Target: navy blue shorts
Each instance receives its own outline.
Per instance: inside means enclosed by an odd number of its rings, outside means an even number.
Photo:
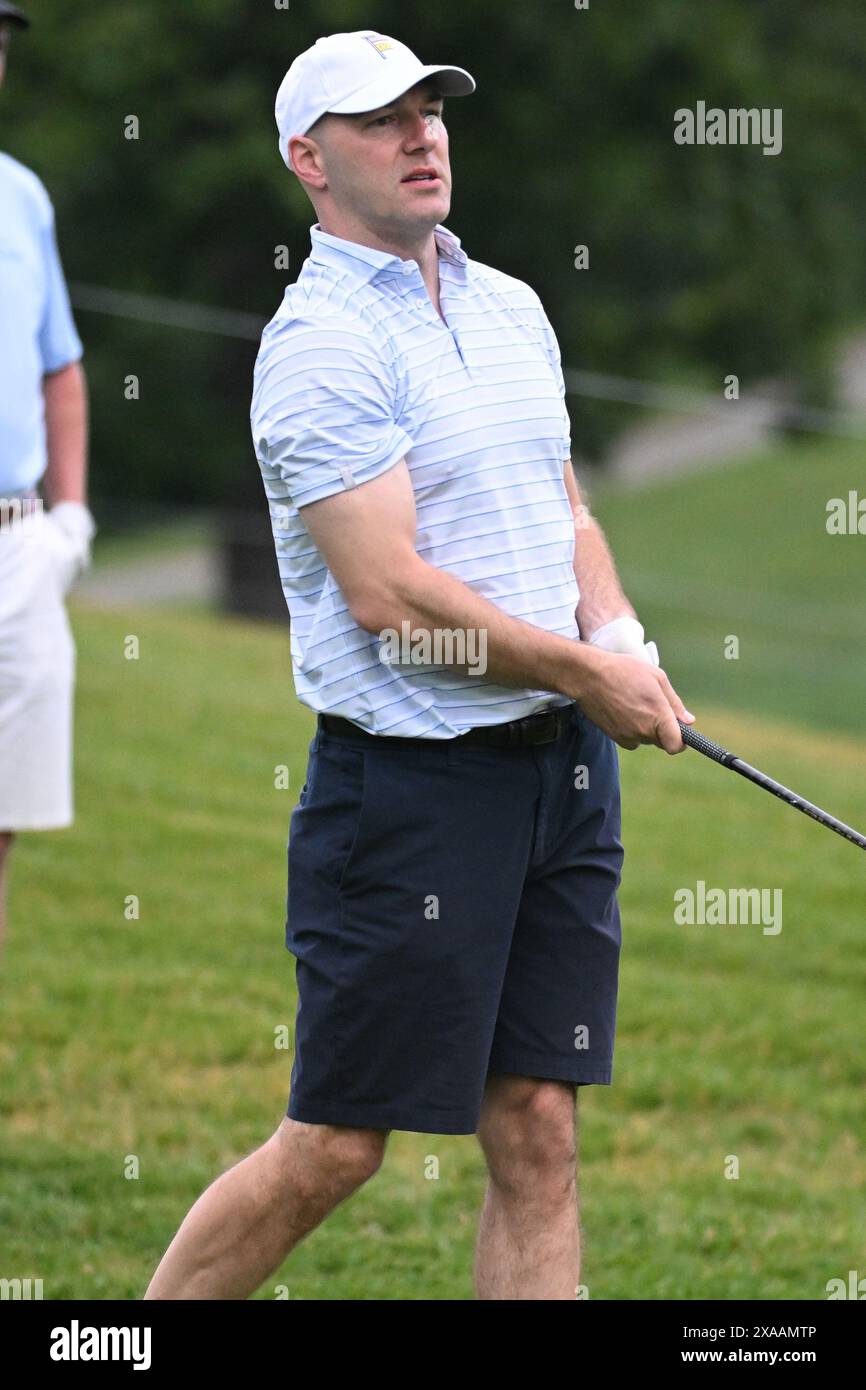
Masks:
[[[619,771],[616,745],[574,705],[557,740],[531,748],[468,747],[448,739],[377,748],[368,741],[318,730],[310,745],[307,779],[289,825],[286,945],[296,958],[298,1009],[288,1117],[304,1122],[446,1134],[476,1133],[487,1074],[508,1073],[585,1084],[611,1082],[620,948],[620,919],[616,896],[621,870]]]

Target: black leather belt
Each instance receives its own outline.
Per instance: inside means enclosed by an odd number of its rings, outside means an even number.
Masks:
[[[380,746],[447,746],[455,745],[514,748],[532,746],[553,742],[561,736],[570,722],[573,704],[547,710],[507,723],[473,728],[458,736],[448,739],[415,738],[372,734],[349,721],[338,716],[318,714],[318,727],[326,733],[342,737],[348,737]]]

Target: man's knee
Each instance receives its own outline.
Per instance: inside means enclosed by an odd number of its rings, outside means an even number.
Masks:
[[[377,1172],[383,1160],[389,1131],[324,1124],[308,1124],[285,1117],[274,1136],[279,1144],[289,1144],[314,1169],[327,1171],[337,1181],[352,1187],[361,1185]]]
[[[576,1162],[576,1088],[570,1083],[538,1078],[511,1076],[496,1076],[489,1079],[477,1134],[492,1177],[504,1186],[544,1181],[548,1177],[568,1183],[573,1179]]]
[[[360,1183],[369,1179],[377,1172],[383,1161],[389,1131],[336,1126],[319,1126],[328,1132],[323,1138],[323,1145],[335,1167]]]

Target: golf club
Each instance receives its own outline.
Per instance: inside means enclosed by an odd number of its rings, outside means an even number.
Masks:
[[[733,770],[863,849],[866,849],[866,837],[784,786],[753,767],[697,731],[677,720],[685,744],[725,767]]]

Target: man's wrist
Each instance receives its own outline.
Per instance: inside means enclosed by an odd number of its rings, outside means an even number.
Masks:
[[[551,671],[551,689],[578,701],[586,695],[592,685],[597,672],[604,659],[600,649],[593,647],[588,643],[564,639],[565,644],[559,651],[558,659],[554,660]]]

